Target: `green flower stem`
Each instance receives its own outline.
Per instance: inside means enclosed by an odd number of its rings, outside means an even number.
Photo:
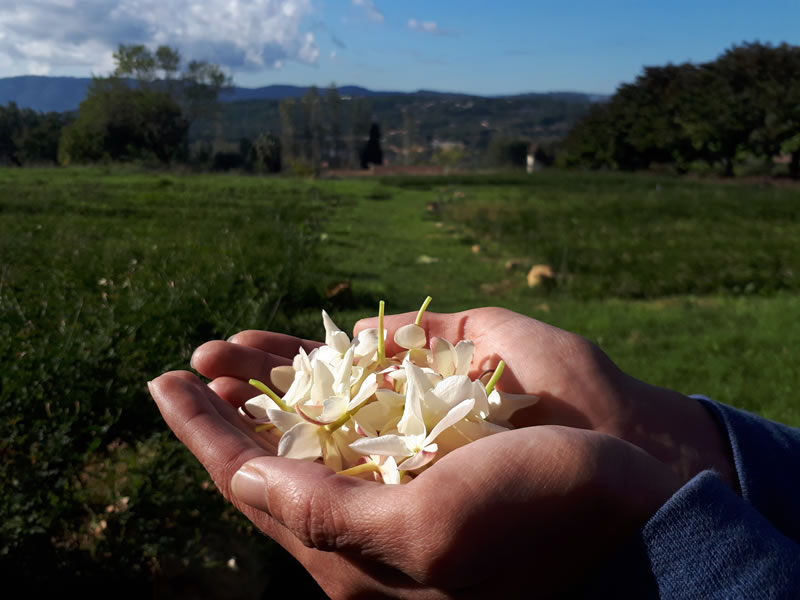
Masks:
[[[385,304],[382,299],[379,304],[378,343],[378,361],[379,367],[383,368],[385,361],[385,351],[384,328],[384,316]]]
[[[346,423],[350,419],[351,415],[349,412],[347,412],[335,421],[324,426],[324,428],[327,432],[332,433],[338,429]]]
[[[337,474],[341,475],[354,476],[359,475],[364,473],[375,472],[379,472],[380,470],[379,466],[373,462],[365,462],[365,463],[337,472]]]
[[[427,296],[427,297],[420,308],[415,321],[415,325],[420,325],[424,314],[429,305],[432,300],[432,296]]]
[[[500,360],[492,376],[489,381],[486,385],[486,391],[487,395],[493,391],[503,372],[505,367],[505,364],[503,360]]]
[[[256,388],[263,393],[270,397],[278,406],[282,410],[288,412],[296,412],[285,404],[283,400],[265,384],[255,379],[250,379],[249,384]]]

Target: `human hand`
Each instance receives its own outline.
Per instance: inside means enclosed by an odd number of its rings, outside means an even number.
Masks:
[[[601,556],[635,531],[681,485],[671,470],[644,452],[614,437],[586,430],[555,426],[529,427],[484,438],[453,451],[406,485],[393,486],[336,475],[320,464],[273,457],[275,447],[266,436],[256,435],[235,411],[240,388],[230,379],[218,379],[215,385],[229,396],[227,402],[189,373],[168,373],[151,382],[150,389],[168,425],[204,465],[220,490],[260,529],[292,552],[331,597],[410,597],[419,598],[548,596],[565,591]]]
[[[724,440],[714,419],[700,403],[679,393],[648,384],[623,373],[599,348],[582,337],[508,310],[497,308],[481,308],[453,314],[425,313],[421,324],[429,337],[441,337],[452,342],[462,339],[471,339],[476,344],[471,376],[475,377],[485,369],[493,369],[501,357],[507,366],[497,388],[509,393],[538,395],[539,403],[520,411],[512,421],[518,427],[547,424],[582,428],[609,434],[637,445],[667,465],[685,482],[702,470],[714,468],[731,487],[738,491],[738,483],[728,442]],[[401,350],[393,341],[394,330],[414,320],[414,313],[386,316],[387,354]],[[355,334],[365,328],[377,326],[377,319],[371,318],[356,323]]]

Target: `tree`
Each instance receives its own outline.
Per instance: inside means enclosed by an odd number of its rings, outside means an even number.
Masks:
[[[312,85],[307,91],[303,98],[302,106],[303,108],[303,131],[304,153],[305,159],[311,164],[313,169],[318,169],[321,162],[321,147],[323,134],[321,108],[321,101],[318,88]]]
[[[167,93],[145,89],[133,89],[116,78],[96,78],[91,85],[86,99],[80,104],[78,120],[63,129],[59,149],[59,161],[63,164],[100,160],[106,157],[116,160],[122,160],[155,158],[163,162],[168,162],[182,155],[189,124],[177,103]]]
[[[58,144],[62,128],[72,119],[67,115],[52,112],[41,114],[29,109],[19,109],[15,103],[10,102],[7,107],[0,106],[0,164],[12,164],[18,166],[39,163],[53,163],[57,162]]]
[[[279,113],[281,128],[281,141],[282,157],[285,162],[290,163],[295,159],[296,155],[295,131],[296,131],[294,120],[295,104],[294,100],[290,99],[283,99],[279,105]]]
[[[280,172],[282,168],[281,145],[281,141],[271,133],[267,132],[258,137],[254,145],[254,149],[256,157],[255,165],[257,170],[261,172],[274,173]]]
[[[349,141],[351,160],[351,166],[361,165],[361,154],[366,140],[365,133],[370,130],[372,121],[372,108],[369,100],[362,98],[352,100],[352,127]]]
[[[99,160],[107,156],[114,160],[125,160],[135,158],[155,158],[166,163],[186,154],[186,137],[191,123],[202,115],[215,114],[218,94],[230,84],[231,79],[219,66],[203,61],[191,61],[181,73],[181,57],[178,51],[167,46],[160,46],[154,51],[142,45],[121,45],[114,54],[116,67],[110,76],[94,78],[86,99],[81,105],[78,119],[62,133],[58,159],[64,163]]]
[[[327,153],[329,163],[331,167],[338,167],[340,163],[340,157],[342,153],[341,143],[342,133],[342,125],[341,121],[342,117],[341,105],[342,101],[335,83],[331,83],[327,91],[326,99],[327,103],[328,127],[330,143]]]
[[[380,129],[378,123],[372,123],[369,130],[369,138],[360,155],[360,163],[362,169],[368,169],[370,164],[379,165],[383,165],[383,154],[380,143]]]

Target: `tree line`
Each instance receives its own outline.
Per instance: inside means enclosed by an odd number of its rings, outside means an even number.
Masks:
[[[621,85],[608,102],[595,105],[587,116],[574,127],[566,138],[562,163],[571,166],[632,170],[649,168],[658,165],[669,165],[679,172],[688,172],[697,162],[732,177],[736,163],[747,160],[763,161],[765,172],[771,172],[774,158],[788,159],[790,176],[800,179],[800,47],[783,44],[776,46],[760,43],[749,43],[733,47],[711,62],[647,67],[633,83]]]
[[[0,108],[0,163],[20,166],[55,162],[65,165],[106,161],[123,162],[132,160],[163,163],[194,163],[222,170],[234,168],[265,172],[279,172],[286,166],[298,171],[316,171],[323,164],[333,167],[351,167],[382,163],[379,126],[372,122],[371,107],[367,99],[355,99],[350,103],[352,114],[345,118],[342,99],[333,83],[323,97],[316,87],[311,87],[302,99],[288,99],[280,102],[280,131],[264,131],[254,140],[242,138],[237,149],[221,143],[222,149],[200,145],[193,149],[189,145],[189,129],[199,121],[219,124],[219,95],[231,86],[231,78],[217,65],[203,61],[189,61],[185,65],[178,51],[165,45],[153,51],[143,45],[123,45],[114,54],[115,70],[107,76],[94,78],[77,114],[39,113],[29,109],[20,109],[13,103]],[[343,124],[349,121],[350,127],[346,132]]]

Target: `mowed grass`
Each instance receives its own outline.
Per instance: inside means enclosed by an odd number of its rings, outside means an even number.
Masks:
[[[119,581],[152,582],[155,566],[172,557],[203,570],[223,570],[231,552],[258,562],[264,545],[207,486],[207,477],[166,431],[146,391],[145,382],[167,369],[186,369],[192,349],[207,339],[223,339],[243,328],[267,328],[319,339],[323,334],[318,309],[325,307],[343,329],[376,312],[378,300],[386,300],[388,312],[414,311],[427,294],[435,298],[430,310],[446,312],[491,305],[506,307],[576,332],[598,343],[628,372],[653,383],[713,398],[800,427],[798,294],[800,290],[800,190],[796,187],[765,187],[616,174],[539,173],[531,177],[508,175],[329,180],[140,173],[113,169],[0,170],[0,478],[4,481],[1,559],[25,576],[25,564],[49,568],[54,577],[112,575]],[[270,565],[244,569],[273,592],[281,590],[268,576],[289,565],[277,554]],[[529,289],[525,274],[534,263],[551,265],[555,279]]]
[[[800,425],[800,373],[793,358],[800,355],[799,292],[800,288],[800,190],[796,187],[766,187],[629,175],[554,173],[525,176],[455,176],[447,178],[388,178],[376,183],[360,181],[329,182],[331,193],[349,199],[324,222],[329,235],[324,252],[342,279],[351,282],[354,297],[386,298],[390,311],[413,311],[427,294],[435,297],[430,310],[445,312],[490,305],[506,307],[576,332],[598,343],[627,371],[645,380],[687,393],[700,393],[793,425]],[[528,288],[526,272],[534,264],[550,264],[556,277],[535,288]],[[339,311],[341,323],[349,325],[364,313]]]

